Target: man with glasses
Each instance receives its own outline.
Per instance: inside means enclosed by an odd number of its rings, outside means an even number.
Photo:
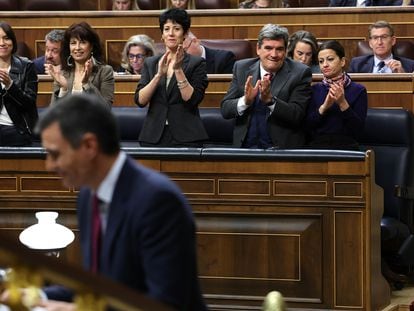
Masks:
[[[396,38],[393,27],[387,21],[378,21],[369,26],[369,45],[373,51],[373,55],[368,55],[352,58],[348,72],[363,73],[395,73],[414,72],[414,60],[394,55],[392,50],[394,45],[396,44]]]

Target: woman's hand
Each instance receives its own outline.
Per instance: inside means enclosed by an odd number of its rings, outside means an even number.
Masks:
[[[319,110],[318,110],[321,115],[323,115],[326,111],[330,109],[335,102],[335,98],[332,93],[331,90],[331,86],[330,88],[327,95],[326,96],[324,102],[319,108]]]
[[[334,102],[336,102],[339,106],[340,110],[343,111],[347,110],[349,107],[349,105],[346,99],[345,98],[344,88],[342,84],[333,83],[335,84],[331,85],[330,92],[331,94],[332,92],[332,97],[334,98]]]
[[[160,76],[163,76],[167,74],[168,68],[171,61],[171,59],[169,59],[170,51],[167,51],[160,59],[158,63],[158,70],[157,74]]]
[[[343,111],[349,108],[349,105],[345,98],[344,89],[343,85],[339,83],[334,83],[330,85],[329,91],[327,95],[323,104],[324,105],[321,105],[319,109],[319,113],[322,115],[336,103],[337,103],[341,111]]]
[[[91,57],[90,59],[85,62],[84,70],[82,74],[83,76],[81,82],[82,80],[82,84],[86,84],[87,83],[89,78],[91,74],[93,69],[94,63]]]
[[[10,77],[8,72],[4,70],[0,69],[0,82],[4,84],[7,90],[11,85],[12,83],[12,79]]]
[[[332,83],[329,90],[329,93],[335,102],[339,103],[344,101],[345,97],[344,96],[344,88],[342,84]]]
[[[67,90],[68,83],[66,78],[64,77],[62,72],[61,70],[61,66],[59,65],[45,64],[45,72],[50,75],[51,75],[57,84],[59,84],[62,89]]]
[[[184,59],[184,49],[182,44],[178,45],[175,58],[173,65],[172,63],[173,70],[181,69],[182,68],[182,64]]]

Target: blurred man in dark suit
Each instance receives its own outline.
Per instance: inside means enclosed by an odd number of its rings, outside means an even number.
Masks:
[[[191,208],[177,186],[165,176],[142,166],[120,150],[118,128],[115,118],[97,96],[84,94],[82,95],[70,95],[48,110],[37,126],[37,131],[41,134],[42,144],[47,153],[46,166],[48,170],[57,172],[67,187],[80,188],[77,209],[83,265],[86,270],[104,275],[129,287],[139,291],[180,311],[206,310],[200,290],[197,274],[195,235],[195,226]],[[49,299],[69,300],[71,293],[57,286],[44,289]],[[43,304],[49,310],[71,310],[74,304],[52,301],[48,301]]]

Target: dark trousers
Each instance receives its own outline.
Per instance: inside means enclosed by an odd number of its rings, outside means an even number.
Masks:
[[[31,145],[31,138],[29,134],[20,130],[18,130],[15,126],[1,125],[0,126],[0,146],[7,146],[14,147],[23,146],[27,146]]]

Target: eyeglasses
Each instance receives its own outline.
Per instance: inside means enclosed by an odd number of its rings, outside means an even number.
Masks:
[[[128,58],[131,60],[137,59],[138,60],[143,60],[146,56],[143,54],[128,54]]]
[[[391,37],[390,35],[382,35],[380,36],[371,36],[370,39],[374,41],[379,41],[379,40],[383,41]]]

